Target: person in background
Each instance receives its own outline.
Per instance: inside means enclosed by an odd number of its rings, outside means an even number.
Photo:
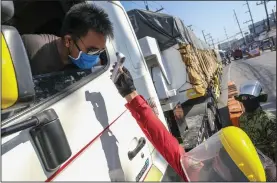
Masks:
[[[277,129],[276,116],[270,112],[263,110],[260,104],[262,102],[267,102],[267,95],[262,92],[262,87],[259,81],[248,81],[241,85],[239,95],[234,98],[242,103],[244,107],[245,111],[239,118],[239,123],[240,127],[245,131],[253,142],[255,146],[258,150],[259,155],[262,156],[261,158],[264,163],[265,168],[266,172],[269,176],[267,177],[274,177],[276,182],[276,164],[273,162],[276,162],[277,154],[276,150],[277,146]]]
[[[239,120],[240,127],[249,135],[256,147],[260,150],[266,155],[273,160],[276,161],[276,145],[277,129],[276,116],[270,112],[263,110],[260,104],[262,102],[267,102],[267,95],[262,92],[262,87],[259,81],[248,81],[241,85],[239,95],[235,98],[243,104],[245,111],[240,117]]]
[[[33,75],[37,75],[60,71],[63,70],[80,68],[81,69],[88,69],[101,64],[101,59],[98,58],[100,54],[105,51],[105,45],[108,37],[113,38],[113,26],[104,10],[94,5],[85,3],[80,3],[71,7],[69,11],[66,13],[61,30],[61,38],[54,35],[42,34],[41,35],[29,34],[22,35],[22,39],[28,55]]]
[[[224,128],[219,132],[189,152],[185,152],[184,148],[180,146],[176,138],[172,136],[160,120],[155,114],[144,98],[136,92],[132,77],[129,71],[124,67],[120,69],[118,78],[115,85],[120,95],[127,100],[126,108],[130,111],[132,115],[136,120],[139,126],[147,138],[175,171],[184,181],[244,181],[265,181],[265,173],[257,153],[250,139],[241,129],[234,127],[230,127]],[[245,169],[250,170],[246,173],[241,171],[235,162],[243,162]],[[233,161],[234,156],[240,159],[236,161]],[[238,149],[238,151],[234,151],[234,149]],[[231,137],[227,139],[224,137]],[[231,136],[237,136],[234,138]]]

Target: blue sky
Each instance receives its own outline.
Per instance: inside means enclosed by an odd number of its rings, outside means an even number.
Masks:
[[[214,42],[227,40],[226,39],[224,30],[224,26],[229,37],[234,35],[239,32],[239,30],[233,11],[235,9],[241,27],[244,32],[248,32],[248,25],[251,23],[244,24],[243,22],[250,20],[249,13],[244,13],[248,10],[246,5],[242,5],[247,1],[147,1],[150,9],[154,11],[162,7],[164,7],[163,13],[171,14],[180,18],[184,21],[185,25],[191,25],[194,32],[199,38],[203,40],[202,30],[204,30],[207,35],[209,32],[215,41]],[[254,22],[259,21],[267,17],[266,16],[264,5],[257,6],[256,3],[261,1],[248,1],[252,14]],[[121,2],[127,11],[133,9],[145,9],[144,1],[121,1]],[[267,3],[267,8],[269,13],[272,13],[272,9],[276,10],[276,1],[271,1]],[[241,36],[239,35],[232,38],[241,38]]]

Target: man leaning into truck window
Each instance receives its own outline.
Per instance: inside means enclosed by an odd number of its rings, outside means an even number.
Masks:
[[[85,3],[80,3],[71,7],[69,11],[66,13],[61,30],[61,38],[54,35],[44,34],[39,35],[29,34],[21,35],[28,55],[33,75],[37,75],[59,71],[74,68],[89,69],[97,65],[104,65],[103,61],[99,56],[105,49],[106,40],[108,37],[113,38],[113,28],[112,24],[104,10],[94,5]]]

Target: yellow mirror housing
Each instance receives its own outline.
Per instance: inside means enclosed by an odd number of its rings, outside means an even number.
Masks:
[[[2,52],[2,73],[1,82],[2,86],[1,97],[2,98],[1,105],[1,109],[5,109],[10,107],[15,104],[18,98],[18,89],[16,76],[14,68],[12,59],[6,42],[4,37],[2,33],[1,32]]]

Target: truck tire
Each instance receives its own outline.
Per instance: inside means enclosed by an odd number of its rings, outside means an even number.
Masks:
[[[206,112],[208,116],[207,115],[210,125],[211,123],[211,130],[216,132],[219,131],[222,127],[222,122],[220,114],[217,103],[215,99],[215,97],[213,93],[212,93],[208,103],[207,102],[207,107]],[[216,129],[215,131],[213,127],[213,126],[213,122]]]
[[[216,118],[212,109],[210,108],[208,108],[207,111],[207,132],[209,136],[211,136],[218,131],[217,126],[215,123],[216,119]]]
[[[212,107],[208,107],[207,110],[207,116],[206,120],[204,120],[202,125],[199,131],[197,145],[199,145],[200,144],[213,135],[217,132],[219,131],[219,130],[216,120],[216,115],[213,109],[210,108]]]
[[[208,127],[209,129],[208,121],[206,120],[204,121],[203,121],[202,125],[198,133],[197,145],[201,144],[203,142],[211,136],[209,136]]]

